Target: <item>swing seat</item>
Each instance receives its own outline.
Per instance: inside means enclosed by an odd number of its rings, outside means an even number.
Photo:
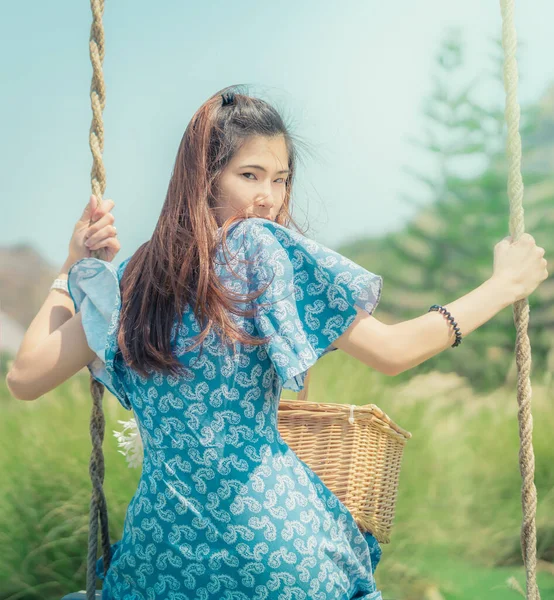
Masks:
[[[61,600],[86,600],[86,591],[81,591],[77,592],[71,593],[63,597]],[[102,596],[102,590],[96,590],[96,592],[95,596],[96,600],[101,600]]]

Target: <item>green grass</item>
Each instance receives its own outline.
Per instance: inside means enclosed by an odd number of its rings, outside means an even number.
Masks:
[[[328,402],[377,403],[394,421],[414,435],[405,446],[394,525],[390,544],[383,544],[383,555],[375,577],[385,600],[509,600],[523,597],[509,582],[515,580],[525,590],[525,577],[519,542],[521,523],[521,483],[518,458],[519,446],[515,389],[502,389],[482,397],[456,376],[430,372],[397,386],[397,380],[374,373],[336,352],[312,370],[309,400]],[[0,600],[53,600],[85,587],[85,577],[90,486],[88,467],[90,452],[89,418],[90,414],[89,377],[80,375],[35,402],[22,402],[11,398],[2,379],[0,390],[2,417],[0,424],[0,473],[4,487],[0,500]],[[554,599],[554,465],[552,388],[533,382],[535,477],[537,492],[538,580],[542,600]],[[109,508],[111,543],[120,538],[125,512],[141,473],[138,469],[129,469],[111,432],[122,427],[116,421],[131,417],[106,390],[105,489]]]
[[[377,580],[386,600],[393,599],[411,600],[440,597],[446,600],[464,600],[469,599],[482,600],[515,600],[526,596],[509,584],[514,578],[520,590],[524,590],[526,577],[524,567],[492,567],[473,562],[449,552],[448,548],[442,548],[427,546],[414,555],[398,557],[399,564],[386,566],[383,571],[400,578],[404,583],[400,586],[383,586],[378,575]],[[537,581],[543,600],[554,598],[554,578],[550,573],[538,572]],[[386,593],[396,587],[398,587],[396,593]],[[388,560],[384,552],[382,560]],[[379,565],[376,575],[381,567]]]

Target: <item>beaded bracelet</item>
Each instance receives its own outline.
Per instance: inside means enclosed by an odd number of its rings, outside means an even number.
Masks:
[[[454,320],[450,312],[446,310],[443,306],[438,305],[434,304],[429,308],[428,312],[433,311],[438,311],[443,314],[447,315],[447,319],[450,321],[454,328],[456,335],[456,340],[451,347],[455,347],[462,343],[462,335],[460,330],[457,324]]]

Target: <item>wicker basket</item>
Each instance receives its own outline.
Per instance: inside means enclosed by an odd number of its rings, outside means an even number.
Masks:
[[[349,510],[362,531],[371,533],[381,543],[389,543],[395,508],[401,462],[404,446],[412,434],[398,426],[381,410],[373,403],[360,406],[345,404],[310,402],[306,401],[309,375],[308,371],[304,388],[295,400],[281,398],[278,411],[278,428],[281,435],[296,455],[310,467]]]

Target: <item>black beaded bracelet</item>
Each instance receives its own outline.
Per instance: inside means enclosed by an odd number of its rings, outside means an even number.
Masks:
[[[456,334],[456,340],[451,347],[455,347],[462,343],[462,335],[460,330],[457,324],[454,320],[450,312],[446,310],[443,306],[438,305],[434,304],[429,308],[428,312],[433,311],[438,311],[443,314],[448,316],[447,317],[453,326],[454,330]]]

